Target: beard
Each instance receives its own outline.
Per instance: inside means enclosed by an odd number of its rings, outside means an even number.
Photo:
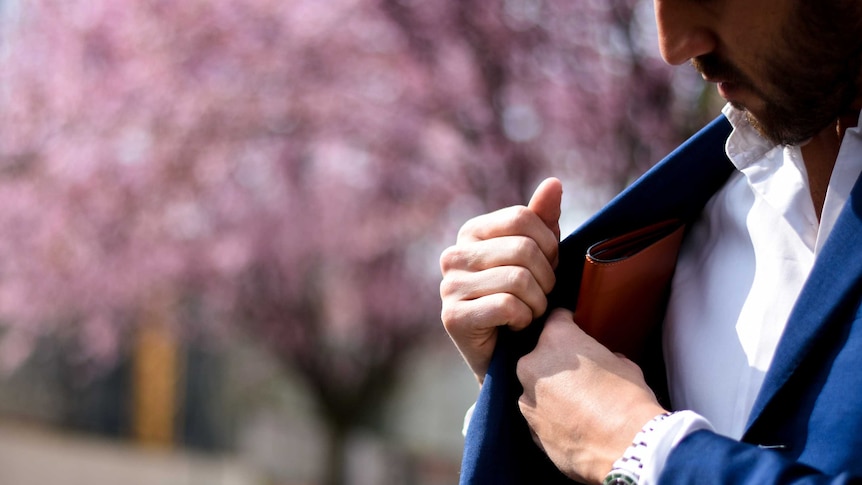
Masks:
[[[720,79],[745,89],[760,99],[763,105],[756,115],[739,103],[732,103],[736,108],[744,110],[753,127],[767,139],[777,144],[788,145],[798,144],[811,138],[850,110],[854,101],[860,96],[859,84],[862,67],[862,37],[858,34],[862,20],[862,3],[853,0],[836,2],[830,7],[800,0],[790,22],[784,27],[782,37],[759,62],[762,67],[761,82],[756,82],[735,65],[717,54],[711,53],[691,60],[697,70],[708,78]]]

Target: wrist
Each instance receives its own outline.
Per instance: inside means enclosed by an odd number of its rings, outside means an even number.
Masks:
[[[622,477],[608,478],[609,474],[605,478],[606,482],[615,485],[623,484],[654,485],[658,483],[668,457],[673,448],[688,435],[699,430],[712,430],[710,423],[703,417],[692,411],[685,410],[671,413],[663,413],[650,420],[635,437],[631,445],[622,456],[614,464],[612,472],[622,470],[629,479]],[[637,461],[631,458],[637,456]]]
[[[618,421],[613,425],[611,420],[606,420],[610,434],[606,435],[604,441],[605,446],[601,461],[596,461],[594,466],[589,473],[585,473],[583,477],[593,483],[601,485],[618,460],[631,446],[636,436],[657,416],[668,413],[669,412],[655,402],[649,403],[637,401],[624,405],[626,411],[620,416]]]
[[[665,420],[672,416],[673,412],[662,411],[647,422],[635,436],[631,444],[625,451],[622,456],[613,463],[611,470],[602,481],[602,485],[638,485],[641,475],[649,436]]]

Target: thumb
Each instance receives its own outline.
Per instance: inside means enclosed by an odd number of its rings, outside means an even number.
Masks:
[[[544,180],[536,189],[529,202],[527,207],[537,214],[547,227],[552,230],[558,241],[560,238],[560,232],[559,219],[561,214],[562,184],[559,179],[551,177]]]

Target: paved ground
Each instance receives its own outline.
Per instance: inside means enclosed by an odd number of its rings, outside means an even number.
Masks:
[[[142,449],[133,445],[78,436],[58,434],[52,431],[9,423],[0,423],[0,484],[9,485],[260,485],[252,473],[237,462],[227,459],[218,459],[174,452]]]

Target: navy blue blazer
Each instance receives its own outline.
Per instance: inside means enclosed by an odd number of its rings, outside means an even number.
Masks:
[[[862,460],[862,185],[858,180],[794,307],[740,442],[703,430],[690,435],[673,450],[661,478],[661,483],[678,484],[862,483]],[[597,241],[673,217],[689,221],[698,217],[707,201],[725,182],[734,168],[724,154],[724,144],[731,129],[725,117],[719,117],[654,167],[561,243],[556,287],[550,295],[551,307],[574,308],[586,248]],[[533,348],[543,325],[540,319],[523,332],[502,330],[466,436],[460,484],[498,485],[571,484],[533,443],[517,403],[522,390],[515,374],[517,360]],[[659,335],[655,335],[650,355],[641,363],[645,376],[662,404],[669,409]]]

